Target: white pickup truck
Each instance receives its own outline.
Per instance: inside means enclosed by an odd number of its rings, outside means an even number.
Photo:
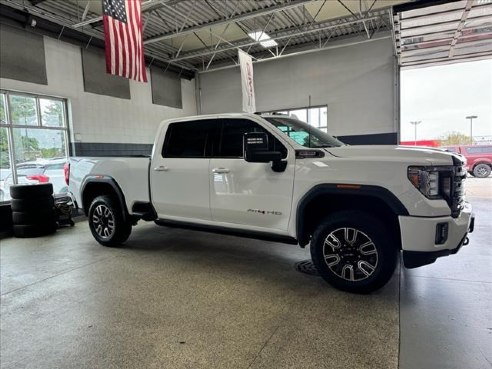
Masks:
[[[101,245],[116,246],[127,240],[133,227],[139,220],[152,221],[160,225],[182,227],[306,246],[310,244],[312,259],[320,275],[334,287],[350,292],[367,293],[382,287],[392,276],[401,250],[405,267],[412,268],[431,263],[439,257],[455,253],[468,242],[467,234],[473,231],[474,220],[470,205],[464,199],[465,161],[459,156],[442,150],[391,146],[349,146],[301,121],[286,116],[245,114],[220,114],[167,120],[161,124],[155,141],[151,158],[70,158],[69,189],[87,216],[93,236]]]

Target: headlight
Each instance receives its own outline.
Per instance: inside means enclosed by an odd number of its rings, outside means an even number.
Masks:
[[[450,172],[452,172],[452,167],[408,167],[408,177],[411,183],[425,196],[430,199],[437,199],[447,195],[449,196],[450,190]]]

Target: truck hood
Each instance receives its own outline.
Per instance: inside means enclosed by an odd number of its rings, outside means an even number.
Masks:
[[[465,161],[464,157],[439,149],[427,147],[373,145],[347,146],[325,149],[328,153],[336,157],[345,158],[361,158],[361,160],[396,161],[417,165],[453,165],[453,157],[457,158],[464,163]]]

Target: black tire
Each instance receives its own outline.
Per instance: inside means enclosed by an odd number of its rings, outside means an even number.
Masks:
[[[42,183],[44,184],[28,185],[12,185],[10,188],[10,196],[14,199],[30,199],[49,196],[53,195],[53,187],[51,183]]]
[[[17,212],[39,212],[52,210],[54,207],[54,200],[52,196],[47,196],[43,197],[29,199],[12,199],[11,202],[12,211]]]
[[[55,233],[57,228],[56,223],[51,224],[37,225],[13,225],[14,236],[18,238],[32,238],[44,236],[49,235]]]
[[[487,164],[477,164],[473,169],[473,175],[478,178],[486,178],[490,175],[491,171],[491,166],[490,166]]]
[[[13,223],[19,225],[39,225],[49,223],[54,223],[56,220],[55,212],[52,209],[47,211],[39,212],[13,212],[12,215]]]
[[[88,219],[91,232],[96,240],[98,242],[102,245],[112,247],[118,246],[125,242],[131,234],[132,224],[125,220],[123,210],[117,200],[110,196],[99,196],[94,199],[89,209]]]
[[[313,262],[322,278],[335,288],[348,292],[366,294],[374,291],[385,285],[393,275],[397,262],[398,248],[382,221],[370,214],[360,211],[341,211],[333,214],[320,223],[314,233],[311,244],[311,254]]]

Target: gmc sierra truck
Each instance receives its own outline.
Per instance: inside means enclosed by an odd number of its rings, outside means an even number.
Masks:
[[[71,158],[67,172],[70,190],[87,216],[91,232],[99,243],[106,246],[117,246],[127,240],[134,225],[140,220],[153,221],[159,225],[188,228],[300,245],[304,247],[309,244],[313,262],[322,278],[338,289],[358,293],[368,293],[381,287],[392,277],[400,252],[406,267],[413,268],[432,263],[439,257],[454,254],[468,242],[467,234],[473,231],[474,218],[470,204],[464,200],[465,160],[460,156],[437,149],[390,146],[348,146],[331,136],[299,120],[279,115],[221,114],[172,119],[161,123],[150,158]]]

